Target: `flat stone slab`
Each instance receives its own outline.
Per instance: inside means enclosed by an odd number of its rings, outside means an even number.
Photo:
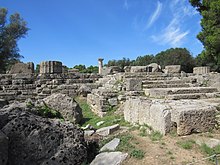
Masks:
[[[115,150],[119,144],[120,143],[120,139],[118,138],[114,138],[113,140],[103,146],[100,150],[100,152],[107,151],[115,151]]]
[[[97,130],[96,133],[102,136],[107,136],[118,130],[120,128],[119,124],[116,124],[108,127],[104,127]]]
[[[93,161],[92,161],[90,165],[119,165],[126,159],[128,155],[127,153],[117,152],[105,152],[98,154]]]
[[[213,148],[219,145],[220,145],[220,140],[219,139],[209,138],[201,138],[203,139],[198,139],[197,138],[196,143],[201,146],[202,144],[206,144],[208,147]]]
[[[201,93],[209,93],[218,92],[217,88],[209,87],[189,87],[185,88],[157,88],[145,89],[144,92],[145,90],[145,95],[150,97],[159,98],[163,98],[167,96],[168,95],[180,94],[184,94]]]

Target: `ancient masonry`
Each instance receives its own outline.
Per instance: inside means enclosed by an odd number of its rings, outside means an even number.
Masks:
[[[173,129],[175,129],[179,135],[186,135],[195,132],[203,132],[212,129],[218,125],[216,115],[218,111],[216,107],[219,106],[220,77],[220,73],[210,73],[209,67],[195,67],[193,73],[185,73],[181,71],[181,66],[177,65],[166,66],[163,70],[158,64],[153,63],[147,66],[131,66],[125,67],[123,71],[118,67],[103,67],[103,58],[98,59],[99,65],[99,74],[84,74],[80,73],[75,70],[65,71],[61,62],[55,61],[48,61],[40,63],[40,74],[33,73],[33,63],[23,64],[16,64],[9,73],[0,75],[0,98],[10,102],[16,101],[24,101],[30,98],[34,100],[42,99],[55,93],[60,93],[68,95],[71,97],[79,95],[87,96],[87,102],[91,108],[97,115],[102,116],[106,115],[108,111],[114,108],[118,108],[123,111],[125,120],[132,123],[147,124],[155,130],[159,131],[165,135]]]
[[[27,70],[31,63],[26,64],[20,63],[16,64],[9,72],[14,74],[0,74],[0,99],[5,99],[10,102],[15,100],[20,101],[24,101],[29,98],[35,100],[44,98],[54,93],[61,93],[66,94],[72,97],[80,94],[84,92],[89,92],[89,90],[84,91],[85,88],[90,90],[97,87],[97,85],[93,82],[97,81],[100,75],[96,74],[83,74],[76,72],[66,73],[62,73],[62,63],[55,61],[48,61],[44,62],[41,62],[40,67],[40,74],[35,74],[31,71]],[[19,73],[15,72],[15,70],[19,70]]]

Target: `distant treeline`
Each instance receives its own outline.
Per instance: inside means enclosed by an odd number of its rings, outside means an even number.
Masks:
[[[138,56],[135,60],[131,60],[128,58],[123,58],[120,60],[109,60],[106,66],[118,66],[123,69],[126,66],[145,66],[150,64],[151,63],[155,63],[159,64],[163,68],[167,65],[181,65],[182,70],[188,73],[192,72],[193,71],[193,67],[198,66],[210,66],[212,70],[215,70],[216,68],[215,64],[209,61],[203,61],[205,60],[201,59],[201,56],[198,56],[194,58],[186,48],[171,48],[154,55],[150,55]]]

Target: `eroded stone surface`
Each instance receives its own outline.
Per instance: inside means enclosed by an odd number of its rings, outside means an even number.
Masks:
[[[0,129],[0,164],[2,165],[6,165],[8,160],[8,138]]]
[[[46,104],[48,106],[60,112],[63,117],[68,120],[73,122],[78,123],[80,122],[83,116],[82,115],[82,111],[77,102],[72,98],[64,94],[56,93],[58,94],[53,94],[49,96],[43,100]]]
[[[126,159],[128,155],[127,153],[117,152],[103,152],[96,156],[96,158],[92,161],[90,165],[119,165]]]
[[[87,156],[87,151],[86,146],[84,140],[83,132],[75,125],[70,123],[64,122],[61,123],[59,120],[52,120],[36,116],[19,108],[15,108],[11,109],[0,109],[0,128],[5,135],[9,138],[8,149],[8,160],[7,164],[12,165],[17,165],[19,162],[23,164],[30,164],[34,165],[45,164],[43,165],[50,164],[52,165],[57,164],[57,165],[70,164],[80,165],[86,160]]]

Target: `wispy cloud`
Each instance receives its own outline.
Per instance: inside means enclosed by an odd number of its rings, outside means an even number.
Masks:
[[[128,0],[124,0],[123,9],[124,7],[127,11],[129,9]]]
[[[157,43],[163,45],[168,44],[174,47],[180,46],[183,44],[184,40],[190,32],[189,28],[186,26],[184,26],[185,22],[187,19],[188,18],[198,13],[190,6],[188,5],[186,0],[171,0],[170,5],[171,15],[172,13],[172,19],[164,29],[157,35],[152,35],[151,38]]]
[[[153,40],[159,44],[163,45],[165,44],[169,44],[174,47],[180,46],[182,44],[182,40],[189,34],[189,30],[185,31],[182,31],[179,26],[179,21],[175,18],[174,18],[165,29],[166,30],[163,30],[162,34],[157,36],[153,35],[152,38]]]
[[[163,6],[161,2],[157,1],[157,6],[155,10],[151,16],[146,27],[147,28],[148,28],[157,20],[160,15],[162,9],[162,5]]]

